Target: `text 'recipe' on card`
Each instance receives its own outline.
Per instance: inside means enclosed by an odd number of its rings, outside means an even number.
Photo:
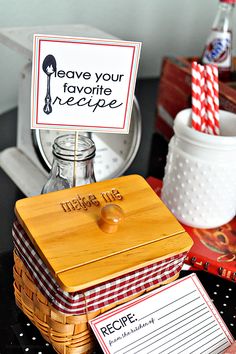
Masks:
[[[223,352],[234,340],[231,334],[196,275],[192,274],[160,288],[104,314],[90,321],[90,324],[104,352],[110,354],[183,354],[218,354]]]

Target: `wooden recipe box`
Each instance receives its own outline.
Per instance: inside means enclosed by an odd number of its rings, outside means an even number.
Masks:
[[[46,340],[50,342],[58,353],[90,353],[93,348],[93,338],[88,324],[88,320],[113,307],[130,300],[158,286],[169,282],[177,278],[187,253],[192,245],[192,240],[180,224],[164,205],[144,179],[136,174],[101,182],[20,200],[16,204],[15,209],[17,220],[13,228],[15,251],[14,282],[16,303],[38,328]]]

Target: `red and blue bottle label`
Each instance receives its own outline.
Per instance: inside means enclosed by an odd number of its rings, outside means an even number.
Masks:
[[[231,50],[232,44],[231,33],[229,32],[224,32],[212,31],[207,41],[205,50],[204,51],[202,58],[202,62],[205,64],[215,64],[219,67],[224,68],[230,68],[231,66]]]

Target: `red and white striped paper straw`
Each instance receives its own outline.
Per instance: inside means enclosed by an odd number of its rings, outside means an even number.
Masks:
[[[213,83],[213,79],[212,66],[211,65],[207,65],[205,66],[206,84],[206,101],[207,121],[207,133],[210,134],[214,135],[214,98]]]
[[[207,132],[210,134],[215,135],[219,135],[219,108],[218,91],[216,88],[218,84],[218,83],[215,82],[216,78],[216,70],[213,69],[213,65],[206,65],[205,69],[206,75],[206,100],[207,122]],[[213,71],[214,70],[215,76],[214,77]]]
[[[204,132],[205,132],[206,126],[206,103],[205,86],[205,73],[204,66],[198,64],[201,79],[200,80],[200,86],[201,94],[200,98],[201,108],[200,116],[201,120],[201,131]]]
[[[202,107],[201,102],[201,76],[199,68],[197,62],[192,62],[192,127],[197,130],[201,132],[201,111]]]
[[[196,62],[192,62],[192,127],[197,130],[203,132],[210,134],[219,135],[219,98],[218,69],[216,66],[210,65],[205,66],[201,65]]]
[[[219,117],[219,88],[218,73],[218,69],[216,65],[212,65],[213,81],[213,92],[214,96],[213,100],[214,104],[214,118],[215,134],[218,135],[220,134]]]

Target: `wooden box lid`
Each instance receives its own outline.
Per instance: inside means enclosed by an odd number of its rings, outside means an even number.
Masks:
[[[160,260],[189,250],[193,242],[183,228],[162,202],[144,179],[137,175],[130,175],[110,180],[33,197],[20,200],[16,202],[15,211],[18,219],[30,238],[39,254],[63,289],[69,292],[81,290],[127,273]],[[124,219],[119,223],[117,231],[113,233],[104,232],[102,226],[107,225],[107,220],[101,222],[101,211],[104,206],[111,205],[111,203],[117,205],[123,209]]]

